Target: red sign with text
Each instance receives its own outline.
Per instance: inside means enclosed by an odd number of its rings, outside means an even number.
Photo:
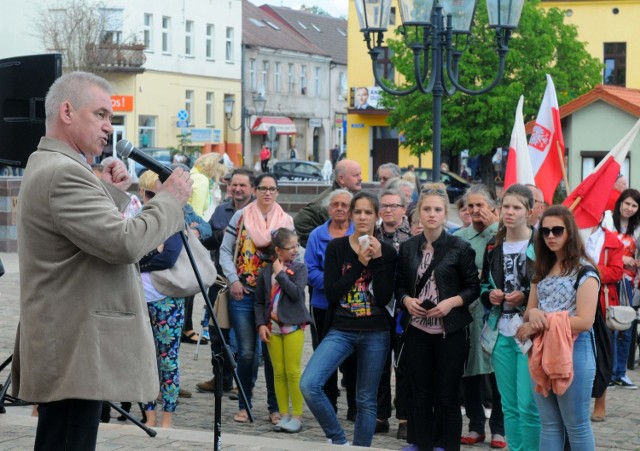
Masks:
[[[111,100],[112,106],[113,111],[133,111],[133,96],[119,95],[111,96]]]

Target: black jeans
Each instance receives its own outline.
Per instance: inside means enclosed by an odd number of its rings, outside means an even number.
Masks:
[[[194,299],[195,296],[186,296],[184,304],[184,318],[183,335],[185,331],[189,331],[193,330],[193,323],[192,319]]]
[[[492,411],[489,423],[491,434],[499,434],[504,436],[504,417],[502,407],[500,394],[498,390],[494,373],[491,374],[462,377],[463,384],[464,400],[466,415],[469,419],[469,431],[476,432],[481,435],[485,435],[485,427],[486,419],[483,404],[483,400],[488,399],[492,399]],[[488,382],[491,388],[491,394],[485,387]]]
[[[392,327],[389,334],[390,340],[389,350],[378,388],[377,399],[377,418],[381,420],[386,420],[390,418],[392,413],[391,375],[392,357],[392,352],[396,347],[395,343],[396,341],[396,336],[395,331]]]
[[[312,307],[311,310],[313,320],[312,327],[312,346],[314,351],[325,336],[325,330],[327,310],[314,307]],[[324,391],[335,410],[337,411],[337,399],[339,395],[337,370],[328,379],[324,386]]]
[[[438,444],[447,451],[460,450],[460,440],[462,429],[462,420],[459,403],[460,393],[460,384],[468,351],[468,345],[466,329],[446,334],[428,334],[410,325],[407,333],[405,348],[408,374],[411,384],[413,416],[411,423],[417,447],[421,450],[432,450],[435,445],[436,410],[443,423],[442,434]]]
[[[36,451],[78,451],[95,450],[99,422],[102,406],[102,401],[69,399],[38,404],[38,421],[34,449]]]

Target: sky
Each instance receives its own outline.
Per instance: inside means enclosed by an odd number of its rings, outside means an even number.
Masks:
[[[258,6],[265,4],[269,4],[275,6],[280,6],[289,7],[297,10],[303,4],[310,6],[316,5],[323,9],[335,17],[347,17],[348,9],[348,0],[251,0],[251,2]]]

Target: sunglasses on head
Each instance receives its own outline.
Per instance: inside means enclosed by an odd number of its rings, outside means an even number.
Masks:
[[[436,188],[428,187],[430,188],[425,188],[421,189],[421,193],[423,194],[430,195],[436,195],[445,196],[447,195],[446,190],[445,190],[441,188]]]
[[[554,237],[558,237],[562,236],[565,230],[565,227],[561,226],[555,226],[550,228],[546,227],[540,227],[539,230],[543,237],[547,238],[551,233]]]

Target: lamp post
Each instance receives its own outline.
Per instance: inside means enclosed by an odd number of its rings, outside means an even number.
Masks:
[[[414,72],[416,84],[405,90],[392,89],[385,85],[377,69],[377,61],[383,52],[384,34],[388,28],[391,5],[391,0],[356,0],[356,10],[360,25],[372,62],[374,77],[377,85],[383,90],[391,95],[402,96],[418,91],[433,96],[432,150],[433,154],[433,181],[440,181],[441,136],[442,100],[444,95],[452,95],[458,90],[469,95],[479,95],[491,91],[500,81],[504,72],[505,60],[512,31],[517,27],[525,0],[486,0],[490,27],[495,30],[496,51],[499,58],[497,73],[494,80],[487,86],[476,89],[465,88],[459,82],[458,77],[459,61],[471,37],[471,28],[476,7],[477,0],[398,0],[402,24],[398,28],[408,48],[412,50],[414,57]],[[463,42],[462,48],[457,47],[459,42]]]
[[[239,127],[235,128],[231,125],[231,119],[233,115],[235,100],[235,96],[231,94],[225,94],[224,101],[223,100],[225,116],[227,120],[227,125],[231,130],[236,131],[241,130],[241,139],[242,149],[243,167],[250,159],[251,151],[250,147],[247,151],[245,132],[245,128],[249,128],[249,122],[251,115],[243,100],[240,113],[240,123]],[[263,93],[259,92],[253,96],[253,100],[255,111],[255,115],[259,117],[263,115],[265,110],[267,100]]]

